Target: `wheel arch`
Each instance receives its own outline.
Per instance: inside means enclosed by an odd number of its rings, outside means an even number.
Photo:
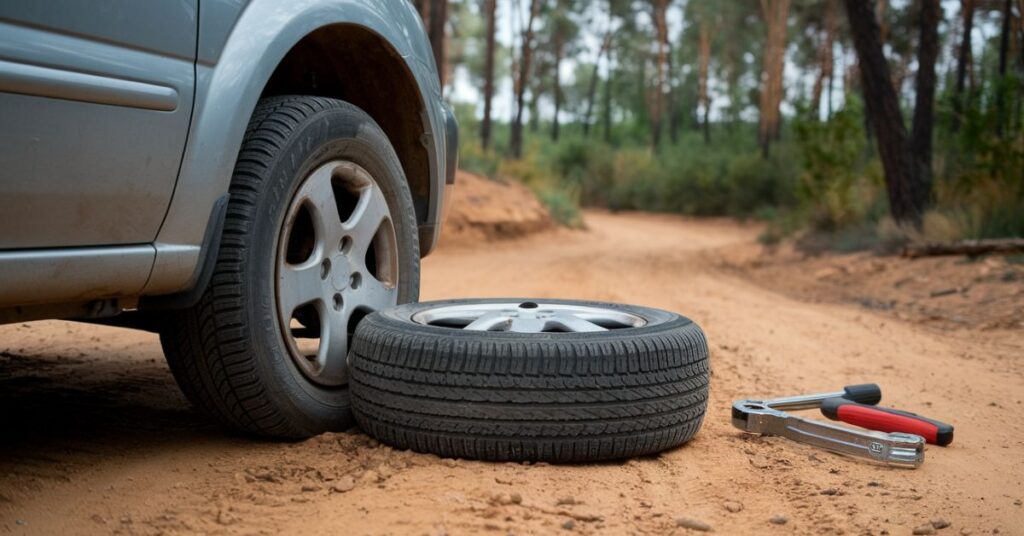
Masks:
[[[412,193],[419,224],[427,220],[430,197],[430,153],[424,143],[426,108],[413,74],[401,56],[383,37],[366,27],[350,24],[332,24],[313,31],[293,46],[277,66],[264,88],[261,97],[296,94],[336,98],[354,104],[372,117],[387,135],[400,160]]]
[[[196,95],[189,135],[174,195],[154,244],[158,253],[143,295],[165,295],[186,291],[201,281],[202,258],[210,249],[204,238],[215,203],[227,190],[248,121],[259,99],[264,96],[304,92],[347,100],[362,108],[380,125],[395,147],[413,193],[418,222],[431,229],[441,213],[441,192],[444,187],[446,143],[445,118],[431,52],[420,20],[408,2],[366,2],[340,3],[321,0],[254,0],[244,10],[215,58],[197,63]]]

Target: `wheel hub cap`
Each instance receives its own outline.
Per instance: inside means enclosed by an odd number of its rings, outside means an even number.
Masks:
[[[571,304],[527,302],[479,303],[461,305],[441,306],[424,310],[413,315],[412,320],[419,324],[475,331],[500,331],[522,333],[567,333],[596,332],[645,326],[648,322],[638,315],[604,307]]]
[[[325,386],[338,386],[347,382],[347,356],[350,337],[357,321],[370,312],[396,305],[398,298],[398,251],[394,227],[383,191],[365,169],[351,162],[333,161],[318,167],[300,185],[289,206],[278,242],[275,294],[283,339],[293,361],[310,380]]]

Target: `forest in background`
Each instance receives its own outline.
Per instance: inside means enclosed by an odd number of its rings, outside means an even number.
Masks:
[[[579,205],[768,220],[767,242],[795,233],[833,248],[852,249],[921,240],[1024,236],[1024,0],[749,0],[421,0],[414,2],[429,30],[446,97],[456,110],[461,123],[461,167],[488,177],[519,180],[533,188],[561,222],[579,224]]]

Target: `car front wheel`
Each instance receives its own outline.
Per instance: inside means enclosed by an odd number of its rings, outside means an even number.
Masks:
[[[367,114],[349,103],[320,97],[290,96],[263,99],[253,114],[235,169],[224,231],[212,281],[197,306],[172,314],[160,337],[173,374],[190,401],[231,427],[264,436],[299,438],[330,430],[341,430],[354,425],[349,403],[347,354],[357,322],[371,312],[418,299],[419,254],[415,214],[410,193],[401,165],[385,134]]]

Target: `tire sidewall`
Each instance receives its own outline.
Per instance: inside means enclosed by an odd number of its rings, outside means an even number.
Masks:
[[[245,261],[243,292],[246,304],[243,310],[252,329],[251,345],[257,372],[287,418],[298,427],[318,431],[334,427],[342,418],[350,424],[348,385],[332,388],[327,388],[311,382],[292,360],[282,333],[276,298],[276,269],[278,246],[285,216],[295,192],[314,169],[332,160],[348,160],[364,168],[380,187],[386,199],[397,239],[399,274],[399,303],[417,300],[419,284],[419,253],[416,221],[406,180],[394,151],[384,134],[370,117],[343,108],[329,108],[308,117],[292,134],[291,138],[278,155],[256,204]]]

